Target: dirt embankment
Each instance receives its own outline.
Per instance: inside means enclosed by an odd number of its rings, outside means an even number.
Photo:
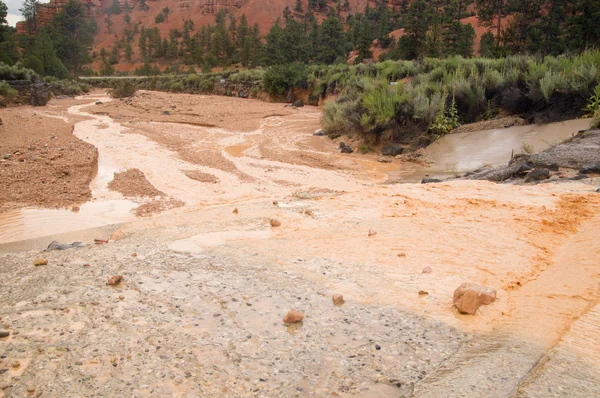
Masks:
[[[61,207],[81,204],[91,198],[89,184],[96,172],[98,155],[96,148],[72,135],[73,125],[60,116],[49,116],[44,113],[47,109],[23,106],[11,108],[0,109],[0,117],[2,121],[0,128],[0,211],[28,206]]]

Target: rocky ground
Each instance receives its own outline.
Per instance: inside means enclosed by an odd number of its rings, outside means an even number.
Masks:
[[[0,339],[0,396],[363,396],[418,397],[599,396],[600,347],[595,338],[600,319],[597,315],[600,248],[595,243],[600,225],[600,194],[585,180],[553,184],[518,185],[462,180],[430,184],[382,185],[386,166],[377,162],[377,155],[340,154],[329,138],[311,135],[318,127],[318,111],[310,106],[273,118],[269,106],[252,103],[245,134],[219,127],[116,119],[72,108],[67,115],[86,119],[75,124],[75,135],[99,148],[99,175],[90,186],[97,202],[122,195],[107,188],[112,179],[122,192],[131,187],[140,209],[152,203],[140,199],[139,193],[160,192],[185,205],[160,214],[128,221],[105,230],[81,231],[0,246],[0,332],[7,332]],[[466,281],[496,290],[496,300],[479,308],[474,315],[460,314],[453,305],[453,291]],[[84,242],[87,246],[60,251],[41,251],[54,239]],[[282,320],[291,308],[305,315],[300,323],[287,324]],[[165,94],[161,101],[181,101],[182,96]],[[334,305],[332,295],[343,294],[344,304]],[[107,284],[115,275],[123,278],[117,285]],[[107,102],[101,94],[87,100]]]
[[[96,148],[82,141],[73,135],[73,121],[66,121],[59,113],[77,101],[62,100],[53,102],[52,106],[41,108],[25,106],[0,109],[0,189],[0,211],[28,206],[62,207],[80,204],[92,198],[89,185],[96,172],[98,154]]]

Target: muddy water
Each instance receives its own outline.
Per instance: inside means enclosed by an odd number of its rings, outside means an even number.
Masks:
[[[422,167],[412,164],[405,163],[401,169],[389,173],[390,178],[389,182],[417,182],[427,175],[431,177],[447,177],[475,170],[485,165],[495,165],[506,164],[510,159],[512,153],[520,153],[526,148],[535,152],[542,151],[574,135],[579,131],[590,127],[590,119],[578,119],[543,125],[514,126],[510,128],[446,135],[427,148],[433,163],[430,167]]]

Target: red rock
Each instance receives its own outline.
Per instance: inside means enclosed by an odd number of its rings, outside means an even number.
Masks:
[[[423,268],[422,273],[424,274],[428,274],[432,272],[432,268],[429,266],[427,266]]]
[[[427,295],[430,293],[426,292],[428,291],[420,290],[418,294],[421,296]]]
[[[270,223],[271,227],[277,227],[281,226],[281,222],[279,220],[272,218],[274,219],[270,219]]]
[[[108,242],[108,240],[100,239],[96,238],[95,240],[94,238],[94,243],[99,245],[100,244],[107,244]]]
[[[303,320],[304,315],[300,312],[290,309],[289,311],[283,319],[283,322],[289,324],[293,323],[297,323]]]
[[[46,259],[36,259],[34,262],[34,266],[48,265],[48,260]]]
[[[491,288],[471,283],[463,283],[460,287],[455,290],[453,300],[457,309],[462,313],[474,315],[481,305],[487,305],[496,300],[496,290]]]
[[[238,214],[238,210],[239,209],[235,208],[232,213],[234,214]]]
[[[344,300],[343,295],[339,294],[335,294],[332,296],[332,300],[335,305],[340,305],[344,304],[345,301]]]
[[[123,277],[124,276],[118,275],[112,277],[108,280],[107,284],[112,286],[117,285],[122,281]]]

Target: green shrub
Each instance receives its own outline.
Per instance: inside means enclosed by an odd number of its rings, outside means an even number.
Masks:
[[[112,90],[110,90],[109,95],[113,98],[125,98],[134,96],[137,90],[136,84],[132,81],[128,79],[118,79],[113,82],[112,86]]]
[[[10,103],[15,101],[18,96],[18,91],[14,89],[5,81],[0,81],[0,97],[2,97],[2,101],[0,101],[0,103]]]
[[[42,61],[34,55],[29,56],[23,60],[23,65],[24,67],[32,70],[38,74],[41,75],[45,74],[44,73],[44,65]]]
[[[32,70],[24,67],[18,63],[14,65],[10,66],[4,63],[0,63],[0,80],[9,80],[7,81],[16,80],[27,80],[33,82],[39,80],[39,75]]]
[[[290,88],[296,87],[307,80],[307,70],[304,64],[287,64],[285,65],[276,65],[268,68],[263,77],[263,87],[270,95],[283,95],[287,93]]]
[[[183,84],[180,82],[175,82],[171,84],[170,87],[169,91],[171,92],[178,93],[183,92]]]

